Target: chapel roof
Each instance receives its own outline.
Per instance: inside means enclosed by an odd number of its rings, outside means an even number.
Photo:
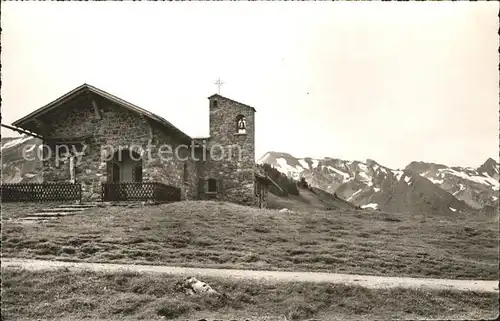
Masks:
[[[210,96],[209,95],[208,99],[211,99],[215,97],[221,98],[229,101],[240,105],[251,109],[255,112],[256,112],[256,109],[253,107],[243,103],[237,101],[221,95],[219,94],[214,94]]]
[[[109,100],[118,105],[140,115],[142,115],[162,125],[175,131],[183,138],[191,140],[191,137],[186,134],[165,119],[138,106],[124,100],[105,91],[85,83],[46,105],[36,110],[24,117],[12,123],[13,126],[30,130],[36,133],[36,131],[28,124],[45,114],[58,108],[60,108],[70,101],[76,98],[89,93],[94,94]]]

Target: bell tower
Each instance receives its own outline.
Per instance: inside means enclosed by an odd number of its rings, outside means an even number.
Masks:
[[[208,97],[210,114],[209,118],[210,126],[210,137],[208,146],[209,150],[205,167],[205,175],[220,181],[221,194],[218,198],[238,203],[249,204],[253,203],[254,191],[255,139],[255,114],[256,110],[252,107],[217,94]]]

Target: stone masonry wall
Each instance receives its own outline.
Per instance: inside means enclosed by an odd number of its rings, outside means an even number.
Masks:
[[[216,95],[209,98],[210,108],[210,140],[208,146],[211,153],[207,156],[207,160],[203,165],[204,169],[202,175],[204,179],[214,178],[222,181],[223,196],[225,200],[246,205],[255,205],[254,190],[255,140],[255,111],[251,108],[220,96]],[[246,119],[246,134],[237,134],[237,117],[242,114]],[[215,99],[217,102],[217,107],[212,103]]]
[[[196,168],[196,163],[193,159],[190,149],[190,142],[181,142],[173,138],[173,135],[170,135],[156,126],[153,126],[153,140],[151,146],[151,154],[153,157],[148,162],[148,168],[150,168],[152,174],[158,181],[181,188],[181,193],[182,199],[197,199],[197,186],[198,178]],[[184,164],[187,164],[187,173],[188,171],[187,181],[184,181]]]
[[[150,121],[132,112],[126,110],[101,97],[94,97],[100,111],[101,119],[97,118],[93,107],[86,100],[82,100],[72,108],[61,108],[46,115],[43,120],[47,125],[49,137],[72,137],[88,135],[93,135],[85,149],[80,162],[76,164],[75,170],[76,174],[76,181],[82,183],[83,193],[83,201],[99,199],[101,192],[101,183],[107,181],[106,162],[101,156],[101,152],[104,151],[104,156],[108,156],[112,152],[112,148],[105,148],[104,146],[113,146],[115,152],[120,146],[125,147],[133,145],[140,146],[145,150],[156,140],[174,140],[152,128]],[[179,187],[183,187],[177,178],[182,174],[182,167],[179,171],[179,164],[158,164],[143,157],[143,181],[159,181]],[[54,181],[69,180],[69,161],[56,167],[55,158],[44,162],[43,176],[45,181]]]

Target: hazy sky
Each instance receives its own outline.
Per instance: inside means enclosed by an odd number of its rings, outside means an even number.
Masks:
[[[489,157],[498,158],[499,139],[498,18],[498,2],[410,2],[394,3],[336,2],[175,2],[3,2],[1,14],[2,31],[2,123],[9,124],[84,83],[93,85],[162,116],[192,137],[208,135],[208,96],[216,92],[215,80],[220,76],[224,83],[220,94],[256,107],[256,157],[270,150],[288,152],[297,157],[336,157],[351,160],[373,159],[384,165],[395,168],[403,167],[413,160],[431,161],[445,164],[477,167]],[[16,134],[2,128],[2,135],[12,136]]]

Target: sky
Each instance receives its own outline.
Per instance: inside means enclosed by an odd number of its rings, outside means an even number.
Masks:
[[[256,158],[269,151],[287,152],[297,157],[329,157],[363,161],[369,158],[391,168],[402,168],[412,161],[428,161],[454,166],[478,167],[489,157],[499,160],[498,2],[162,2],[12,2],[3,2],[1,14],[2,38],[2,124],[9,124],[84,83],[93,85],[161,116],[192,137],[208,136],[209,96],[217,92],[216,80],[220,77],[224,82],[220,94],[256,108]],[[2,136],[17,136],[14,132],[2,128]]]

